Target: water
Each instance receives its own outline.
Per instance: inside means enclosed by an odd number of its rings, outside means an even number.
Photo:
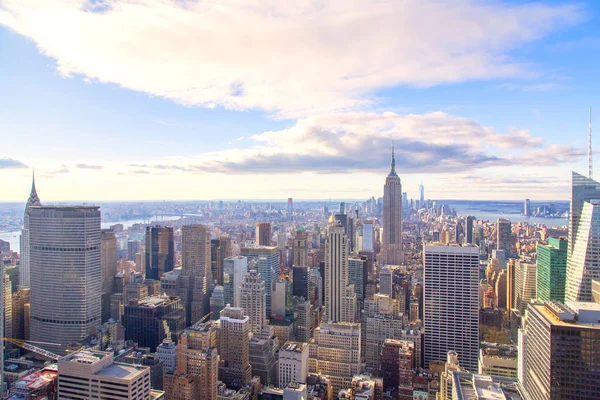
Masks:
[[[159,223],[178,220],[181,216],[153,216],[145,219],[134,219],[114,221],[106,222],[102,222],[101,225],[102,229],[108,229],[112,225],[119,224],[123,224],[125,230],[135,224],[142,224],[154,221],[158,221]],[[19,229],[18,231],[0,232],[0,239],[10,242],[11,251],[20,251],[20,238],[21,232]]]
[[[512,223],[525,222],[531,225],[545,225],[549,227],[564,226],[568,224],[568,219],[560,217],[527,217],[523,215],[512,206],[506,206],[492,207],[495,209],[493,210],[488,209],[489,203],[480,205],[476,203],[470,204],[458,203],[449,205],[456,210],[457,215],[462,216],[473,216],[480,220],[496,221],[499,218],[508,218]],[[557,209],[563,211],[564,205],[562,204],[557,205]],[[566,204],[568,209],[568,201]]]

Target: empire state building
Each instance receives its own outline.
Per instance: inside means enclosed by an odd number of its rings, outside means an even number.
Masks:
[[[383,206],[383,230],[382,247],[380,265],[402,265],[404,257],[402,239],[402,191],[400,179],[395,170],[395,164],[394,149],[392,148],[391,170],[386,179],[384,187]]]

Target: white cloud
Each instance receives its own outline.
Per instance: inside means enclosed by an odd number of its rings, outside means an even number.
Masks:
[[[575,23],[582,19],[582,12],[576,5],[552,6],[535,3],[520,5],[469,0],[439,1],[414,0],[400,1],[368,0],[301,0],[293,2],[265,0],[212,0],[198,1],[164,0],[115,0],[100,2],[81,0],[3,0],[0,6],[0,23],[32,39],[44,54],[56,59],[58,71],[65,76],[82,75],[86,82],[110,82],[155,96],[165,97],[183,104],[208,107],[221,106],[233,109],[261,109],[287,116],[300,116],[312,113],[355,109],[377,100],[374,93],[378,89],[395,85],[427,86],[476,79],[529,76],[532,66],[510,57],[510,52],[522,44],[536,40],[559,27]]]

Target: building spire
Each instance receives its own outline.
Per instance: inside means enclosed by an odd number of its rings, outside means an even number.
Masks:
[[[392,149],[391,164],[391,168],[390,172],[388,176],[397,176],[395,168],[395,159],[394,146],[392,143]]]
[[[30,195],[27,204],[26,209],[28,209],[32,206],[40,206],[42,205],[36,190],[35,183],[35,172],[33,169],[32,178],[32,185]]]

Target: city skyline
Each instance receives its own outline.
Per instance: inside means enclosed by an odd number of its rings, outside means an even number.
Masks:
[[[377,179],[385,170],[391,143],[396,142],[397,170],[405,190],[417,199],[420,182],[426,186],[427,198],[531,200],[565,199],[569,186],[568,170],[586,171],[588,105],[597,110],[593,97],[599,86],[593,68],[583,68],[577,60],[593,58],[600,26],[596,21],[600,6],[588,0],[575,4],[464,1],[441,4],[422,1],[411,6],[387,1],[370,7],[369,2],[300,4],[293,8],[274,4],[269,12],[259,6],[235,7],[230,3],[124,2],[57,1],[51,7],[35,1],[4,1],[0,14],[1,68],[0,131],[7,132],[0,155],[0,176],[13,190],[3,192],[2,201],[20,201],[29,186],[27,179],[33,166],[38,172],[38,188],[49,201],[194,200],[229,198],[366,198],[381,191]],[[238,19],[246,21],[230,31],[218,28]],[[460,15],[470,15],[468,22],[455,27]],[[369,32],[359,41],[357,32]],[[160,24],[151,23],[164,14]]]

